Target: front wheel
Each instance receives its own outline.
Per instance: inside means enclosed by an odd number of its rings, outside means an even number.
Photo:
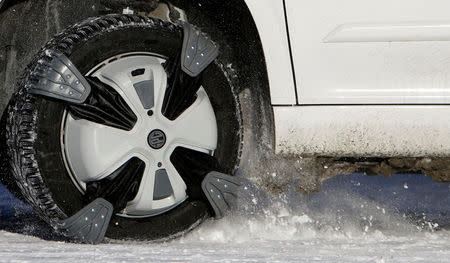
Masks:
[[[193,228],[209,216],[210,211],[201,189],[201,183],[205,175],[212,170],[232,174],[239,164],[242,141],[242,132],[240,110],[236,95],[218,59],[195,78],[181,74],[180,57],[183,40],[183,30],[180,26],[147,17],[131,15],[111,15],[85,21],[67,29],[53,39],[37,54],[11,103],[8,114],[7,137],[9,156],[13,173],[26,199],[48,223],[53,224],[74,214],[94,199],[102,197],[114,203],[115,214],[111,220],[107,235],[112,238],[158,239],[178,235]],[[53,98],[30,94],[29,87],[36,84],[38,77],[49,73],[42,72],[41,64],[50,64],[62,54],[68,59],[89,84],[92,90],[83,103],[70,103]],[[51,72],[67,79],[73,77],[61,72]]]

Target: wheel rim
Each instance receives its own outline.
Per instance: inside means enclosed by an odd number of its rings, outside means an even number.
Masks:
[[[175,150],[180,147],[211,156],[217,148],[217,126],[213,108],[207,94],[201,86],[196,92],[196,100],[172,121],[163,115],[164,98],[168,85],[167,73],[164,67],[166,60],[156,55],[147,53],[130,53],[111,58],[94,67],[86,76],[97,78],[100,82],[111,87],[120,95],[137,118],[131,130],[126,130],[74,117],[69,110],[65,112],[62,128],[62,135],[63,155],[67,168],[72,179],[80,191],[85,192],[88,183],[107,179],[134,157],[145,163],[145,169],[135,196],[120,213],[122,217],[143,217],[154,216],[165,212],[175,207],[187,199],[187,185],[180,174],[180,169],[175,167],[171,160]],[[153,80],[153,89],[149,92],[150,80]],[[145,89],[143,95],[141,85]],[[153,95],[153,100],[147,99]]]

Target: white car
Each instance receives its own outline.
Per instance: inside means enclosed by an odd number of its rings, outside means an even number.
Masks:
[[[409,0],[314,0],[206,0],[190,1],[126,0],[48,1],[2,1],[0,15],[0,79],[2,122],[1,150],[4,167],[1,180],[13,190],[16,182],[23,196],[49,224],[64,233],[98,243],[105,234],[112,238],[160,239],[179,235],[197,226],[211,215],[221,216],[239,183],[224,174],[233,175],[238,171],[254,181],[262,180],[275,169],[292,165],[292,175],[284,176],[294,178],[306,158],[318,178],[359,170],[388,174],[401,171],[425,172],[440,182],[448,182],[450,142],[450,24],[448,17],[449,1]]]

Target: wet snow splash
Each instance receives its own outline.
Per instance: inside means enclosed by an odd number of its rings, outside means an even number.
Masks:
[[[412,175],[398,175],[388,179],[380,176],[371,177],[360,175],[341,176],[325,181],[318,193],[307,195],[300,194],[295,191],[295,184],[287,188],[283,194],[272,196],[248,184],[244,188],[233,213],[219,221],[209,220],[200,227],[182,238],[165,243],[108,240],[107,244],[96,246],[69,244],[61,242],[47,241],[37,238],[0,230],[0,261],[65,262],[244,262],[292,262],[307,261],[332,262],[447,262],[450,257],[450,215],[450,191],[449,184],[439,184],[424,176]],[[38,230],[30,233],[40,236]],[[45,227],[35,224],[35,228]],[[24,207],[17,209],[24,211]]]
[[[443,184],[434,182],[428,177],[420,175],[396,175],[389,179],[382,176],[349,175],[341,176],[325,181],[318,193],[307,195],[300,194],[295,191],[295,183],[282,194],[277,196],[271,196],[253,187],[249,183],[245,188],[233,214],[218,222],[211,221],[186,238],[223,242],[244,242],[258,240],[302,240],[306,238],[347,237],[386,236],[407,236],[421,234],[425,235],[450,229],[450,184]]]

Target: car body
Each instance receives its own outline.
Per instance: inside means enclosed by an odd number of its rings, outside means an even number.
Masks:
[[[439,1],[431,5],[425,1],[308,1],[285,0],[281,1],[247,1],[258,26],[265,52],[270,83],[272,103],[274,107],[277,147],[278,152],[302,154],[340,156],[447,156],[449,151],[448,124],[447,118],[449,98],[447,57],[448,51],[448,25],[445,10],[447,2]]]

